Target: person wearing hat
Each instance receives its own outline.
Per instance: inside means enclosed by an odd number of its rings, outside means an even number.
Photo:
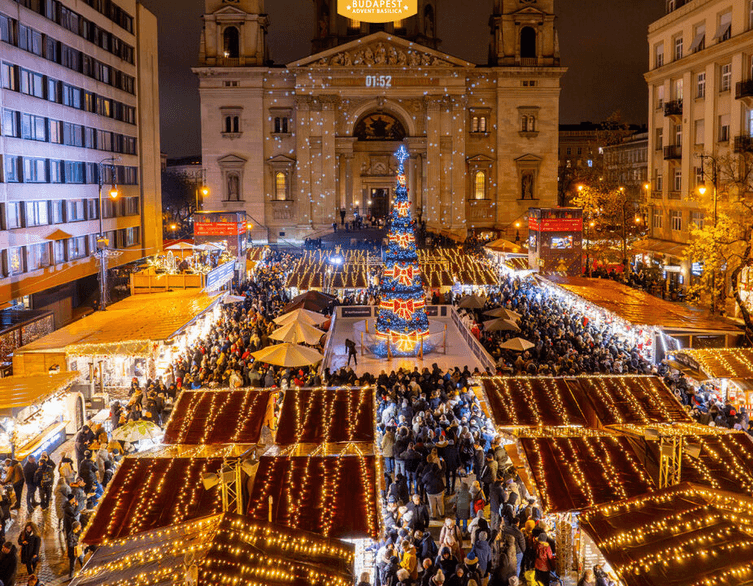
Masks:
[[[401,548],[403,552],[400,564],[401,568],[407,571],[411,580],[416,580],[418,577],[418,563],[415,546],[405,539],[402,543]]]
[[[465,576],[466,570],[464,565],[459,565],[455,570],[445,582],[445,586],[466,586],[467,580]]]
[[[471,580],[476,580],[477,584],[481,584],[482,578],[482,574],[479,568],[479,560],[475,552],[472,550],[466,557],[463,564],[466,585]]]
[[[538,536],[535,543],[535,556],[534,567],[536,580],[544,586],[549,586],[550,582],[550,573],[554,568],[554,556],[545,532],[541,532]]]

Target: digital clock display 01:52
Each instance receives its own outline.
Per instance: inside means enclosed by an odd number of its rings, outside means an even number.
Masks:
[[[382,88],[386,89],[392,87],[392,76],[388,75],[375,75],[371,76],[366,76],[365,80],[365,84],[367,88]]]

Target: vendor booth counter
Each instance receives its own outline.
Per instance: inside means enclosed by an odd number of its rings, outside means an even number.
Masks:
[[[22,376],[13,376],[0,379],[0,456],[7,457],[12,453],[19,462],[30,455],[37,457],[44,451],[51,452],[64,443],[68,434],[73,434],[85,423],[84,400],[82,395],[71,390],[78,377],[76,371],[57,374]]]

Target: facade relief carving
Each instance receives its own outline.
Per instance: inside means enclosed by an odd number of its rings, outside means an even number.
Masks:
[[[330,57],[324,57],[318,60],[313,66],[322,67],[380,66],[441,67],[453,67],[452,63],[428,53],[411,49],[405,50],[399,47],[380,42],[357,50],[340,52]]]

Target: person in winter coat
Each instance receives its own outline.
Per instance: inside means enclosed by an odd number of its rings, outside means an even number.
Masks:
[[[545,533],[541,533],[537,538],[535,545],[536,555],[534,565],[536,580],[540,582],[544,586],[549,586],[550,582],[550,572],[554,567],[554,557]]]
[[[368,572],[362,572],[359,581],[356,586],[371,586],[371,584],[370,577]]]
[[[461,481],[457,491],[452,500],[455,502],[456,512],[456,521],[459,528],[462,524],[462,531],[467,534],[469,520],[471,516],[471,508],[472,498],[467,485],[465,482]]]
[[[388,498],[393,496],[396,502],[400,501],[404,504],[409,503],[410,497],[409,488],[406,479],[403,475],[398,473],[394,482],[390,484],[390,487],[388,493]]]
[[[478,570],[483,578],[487,575],[490,568],[491,556],[491,548],[487,540],[488,536],[485,531],[480,531],[478,534],[478,538],[473,547],[470,553],[474,553],[478,561]]]
[[[38,465],[34,456],[30,455],[23,467],[24,478],[26,486],[27,492],[26,500],[29,512],[33,511],[35,507],[40,505],[36,500],[36,493],[38,486],[36,482],[36,474],[38,467]]]
[[[67,452],[64,452],[58,465],[58,472],[60,477],[64,478],[67,483],[69,484],[74,481],[75,481],[76,473],[74,469],[74,465],[73,460],[69,457]]]
[[[443,456],[445,463],[445,474],[446,494],[450,495],[454,495],[457,477],[457,472],[461,465],[458,447],[453,439],[450,439],[443,451]]]
[[[78,561],[81,567],[83,567],[84,556],[79,545],[79,541],[82,528],[80,522],[76,522],[72,525],[70,533],[69,532],[66,536],[67,555],[69,560],[69,578],[72,578],[75,568],[76,561]]]
[[[500,533],[497,537],[497,541],[499,545],[499,556],[490,582],[495,586],[507,586],[511,577],[518,576],[516,554],[516,544],[515,539],[512,535],[505,533]]]
[[[397,571],[397,576],[398,582],[397,580],[396,586],[412,586],[412,579],[409,572],[406,569],[402,568]]]
[[[425,531],[429,527],[430,519],[430,514],[427,506],[421,502],[420,495],[416,493],[412,497],[412,501],[408,505],[408,510],[413,513],[411,528],[415,531]]]
[[[403,555],[400,563],[400,567],[408,571],[410,580],[416,580],[418,577],[418,563],[415,546],[406,540],[402,544]]]
[[[21,509],[21,501],[24,482],[24,473],[23,468],[17,460],[6,459],[5,464],[6,467],[5,482],[12,484],[16,499],[16,501],[12,508],[17,509]]]
[[[462,564],[455,569],[455,570],[447,579],[444,586],[466,586],[467,580],[465,574],[465,568]]]
[[[422,482],[428,497],[432,518],[436,519],[444,516],[444,485],[443,476],[439,466],[433,462],[424,474],[422,478]]]
[[[395,435],[392,427],[388,427],[382,439],[381,445],[382,453],[385,463],[385,467],[384,469],[387,474],[391,474],[393,472],[395,463],[394,458],[394,453]]]
[[[442,571],[445,576],[450,576],[454,574],[458,563],[456,558],[452,554],[450,547],[440,545],[439,555],[435,561],[435,565],[439,571]]]
[[[41,509],[45,510],[48,508],[51,500],[54,481],[54,474],[55,466],[48,456],[46,452],[42,452],[37,470],[35,474],[35,480],[39,489]]]
[[[426,560],[433,561],[438,554],[438,546],[434,541],[431,533],[427,531],[422,533],[417,531],[415,534],[417,538],[416,542],[417,556],[422,563]]]
[[[63,476],[59,476],[53,494],[53,498],[56,515],[58,519],[58,529],[62,531],[64,518],[64,505],[68,498],[69,493],[71,492],[70,487],[66,480]]]
[[[21,547],[20,560],[26,567],[28,575],[34,573],[39,560],[39,554],[41,543],[41,535],[36,525],[32,522],[28,521],[21,532],[18,539],[18,543]]]
[[[525,536],[518,526],[519,521],[518,519],[514,519],[511,525],[506,523],[502,529],[502,534],[511,536],[513,538],[515,546],[514,550],[516,561],[516,575],[519,575],[521,568],[527,545]]]
[[[4,584],[15,585],[16,579],[18,559],[17,548],[13,543],[6,541],[0,550],[0,580]]]

